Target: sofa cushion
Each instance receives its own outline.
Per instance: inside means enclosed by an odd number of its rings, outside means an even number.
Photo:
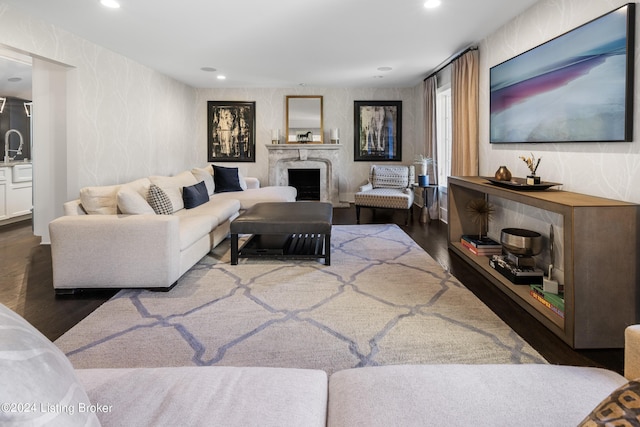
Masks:
[[[640,418],[640,381],[631,381],[614,391],[608,396],[579,424],[579,427],[592,427],[608,425],[617,426],[627,426],[637,425]]]
[[[214,174],[215,190],[216,193],[239,191],[243,191],[243,190],[240,184],[238,168],[231,168],[213,165]]]
[[[112,185],[110,186],[101,186],[85,187],[80,190],[80,199],[83,207],[87,214],[92,214],[113,215],[117,214],[117,193],[121,185]]]
[[[180,217],[179,227],[180,249],[182,251],[189,247],[194,243],[203,237],[208,235],[218,224],[217,218],[204,215],[187,215],[183,214],[178,216]]]
[[[2,372],[2,385],[0,389],[0,401],[3,405],[0,414],[0,425],[21,425],[38,426],[42,425],[61,426],[99,426],[100,424],[94,413],[89,411],[91,403],[70,362],[58,348],[25,320],[0,303],[0,372]]]
[[[213,175],[213,169],[211,165],[209,165],[203,168],[193,168],[191,171],[197,181],[204,181],[207,188],[208,194],[210,196],[214,194],[215,186]]]
[[[209,196],[205,182],[203,180],[197,184],[187,187],[183,187],[183,200],[185,209],[191,209],[201,205],[209,201]]]
[[[154,184],[151,184],[148,195],[147,199],[150,205],[155,213],[161,215],[171,215],[173,212],[172,202],[167,195],[161,188]]]
[[[357,206],[363,206],[398,209],[410,209],[414,200],[414,195],[412,191],[408,189],[390,188],[375,188],[368,191],[359,192],[354,195],[354,201]]]
[[[371,366],[334,373],[330,378],[328,425],[336,427],[357,426],[424,426],[431,425],[464,426],[575,426],[606,396],[626,381],[621,375],[604,369],[536,364],[508,365],[436,365]]]
[[[182,188],[188,186],[194,185],[198,182],[194,176],[190,171],[185,171],[171,177],[163,176],[153,176],[149,177],[150,181],[162,189],[170,199],[174,212],[184,208],[184,205],[182,197]]]
[[[210,426],[243,427],[249,426],[274,427],[289,426],[326,427],[327,377],[325,371],[296,369],[249,367],[204,366],[194,367],[120,369],[85,369],[77,371],[92,399],[113,407],[112,411],[97,414],[104,426]]]
[[[191,216],[203,216],[211,219],[211,223],[210,228],[212,229],[238,215],[241,205],[237,199],[233,198],[222,199],[217,197],[216,194],[210,201],[192,209],[186,209],[176,212],[174,215],[180,218]],[[219,193],[222,194],[232,194],[230,193]]]

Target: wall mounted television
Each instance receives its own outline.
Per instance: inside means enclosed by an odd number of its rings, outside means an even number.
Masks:
[[[631,142],[633,137],[633,110],[635,3],[629,3],[545,43],[491,68],[490,73],[490,143],[596,142]]]

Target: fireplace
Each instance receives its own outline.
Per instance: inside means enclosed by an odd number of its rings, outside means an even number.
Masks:
[[[269,185],[291,185],[289,171],[290,169],[313,170],[315,175],[319,173],[319,198],[312,199],[332,203],[334,207],[343,206],[339,199],[338,180],[336,173],[338,167],[339,155],[341,145],[337,144],[266,144],[269,154]]]
[[[289,185],[295,187],[297,190],[297,195],[296,200],[312,201],[319,201],[321,193],[320,176],[320,169],[308,169],[290,168],[287,170],[288,174],[288,181]]]

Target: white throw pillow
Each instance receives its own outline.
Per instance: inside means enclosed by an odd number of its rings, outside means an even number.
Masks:
[[[128,187],[123,187],[117,192],[117,203],[120,213],[132,215],[151,214],[156,214],[145,198],[139,193]]]
[[[147,197],[151,183],[148,178],[142,178],[126,184],[121,185],[117,193],[117,201],[118,211],[123,214],[156,214],[147,201]]]
[[[215,188],[215,184],[213,178],[213,169],[211,165],[209,165],[203,168],[195,168],[191,170],[192,173],[198,182],[204,181],[207,189],[208,195],[211,196],[214,194]]]
[[[0,412],[0,425],[59,426],[100,426],[96,414],[90,411],[91,403],[70,362],[60,350],[30,324],[11,310],[0,303],[0,370],[2,377],[0,392],[0,402],[3,406]]]
[[[117,192],[121,185],[113,185],[111,186],[107,186],[85,187],[80,190],[80,198],[82,206],[87,213],[88,214],[92,214],[113,215],[117,214]]]
[[[173,213],[184,208],[184,205],[182,197],[182,188],[199,183],[190,171],[184,171],[177,175],[171,177],[161,176],[152,176],[149,178],[151,182],[162,189],[168,197],[173,207]]]

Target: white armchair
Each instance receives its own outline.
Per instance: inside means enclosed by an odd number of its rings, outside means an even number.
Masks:
[[[415,180],[415,173],[414,166],[392,165],[372,165],[370,170],[368,183],[360,187],[358,192],[355,195],[355,200],[357,223],[360,224],[360,211],[361,207],[392,209],[402,209],[407,211],[406,223],[408,224],[409,218],[412,214],[412,208],[414,197],[412,186]]]

